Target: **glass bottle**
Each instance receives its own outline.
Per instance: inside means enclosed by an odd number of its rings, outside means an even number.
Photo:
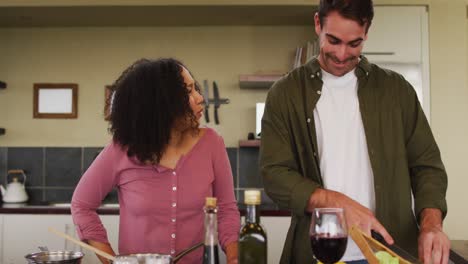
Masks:
[[[205,216],[204,224],[205,230],[204,252],[203,257],[203,264],[219,264],[218,244],[217,223],[217,202],[216,198],[212,197],[207,197],[204,208]]]
[[[245,224],[241,227],[239,241],[239,255],[238,253],[239,264],[267,264],[267,238],[266,231],[260,223],[260,213],[259,206],[261,203],[261,196],[259,190],[244,190],[244,201],[246,208]]]

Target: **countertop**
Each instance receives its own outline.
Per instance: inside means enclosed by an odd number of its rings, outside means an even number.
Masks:
[[[67,215],[71,214],[70,209],[70,203],[36,204],[10,204],[4,203],[0,205],[0,214],[48,214]],[[451,240],[451,253],[450,257],[451,263],[460,264],[468,264],[468,240]],[[289,211],[270,207],[261,208],[261,216],[278,216],[282,217],[291,215]],[[98,214],[103,215],[119,215],[119,209],[118,204],[104,204],[97,209]],[[239,210],[242,216],[246,215],[243,205],[239,205]]]
[[[455,263],[468,263],[468,240],[451,240],[451,251],[457,254],[451,254],[450,259]]]
[[[70,207],[70,203],[58,203],[28,204],[4,203],[0,205],[0,214],[71,214]],[[291,213],[287,210],[281,210],[274,207],[268,206],[259,209],[262,216],[291,216]],[[97,209],[97,213],[101,215],[119,215],[119,204],[104,204]],[[239,204],[239,210],[242,216],[246,215],[245,214],[244,206]]]

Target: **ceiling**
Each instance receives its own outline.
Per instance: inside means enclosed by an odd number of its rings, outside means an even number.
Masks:
[[[235,25],[313,25],[313,17],[316,7],[311,5],[278,5],[252,6],[242,5],[228,6],[224,5],[216,6],[212,5],[208,6],[175,6],[166,5],[162,6],[73,6],[51,7],[47,6],[35,7],[0,7],[0,27],[96,27],[149,26],[193,26],[220,25],[224,26]]]

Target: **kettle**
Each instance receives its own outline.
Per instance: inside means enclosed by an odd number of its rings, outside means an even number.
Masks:
[[[7,174],[7,181],[6,188],[4,188],[1,184],[0,186],[0,190],[3,198],[3,202],[8,203],[20,203],[25,202],[28,200],[28,196],[25,189],[26,177],[26,176],[23,170],[9,170]],[[14,175],[15,174],[21,174],[23,177],[23,183],[20,182],[18,177],[17,176],[13,176],[11,181],[12,182],[8,183],[8,175],[11,175],[10,174]]]

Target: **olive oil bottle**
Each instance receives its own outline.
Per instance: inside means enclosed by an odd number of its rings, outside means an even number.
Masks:
[[[213,197],[207,197],[206,200],[204,209],[205,215],[204,223],[205,231],[204,251],[203,258],[203,264],[219,264],[218,242],[217,223],[217,199]]]
[[[245,190],[244,195],[244,202],[246,205],[246,209],[245,224],[241,227],[239,239],[239,255],[238,253],[239,264],[267,264],[267,237],[266,232],[260,223],[260,213],[259,206],[261,203],[261,196],[259,190]]]

